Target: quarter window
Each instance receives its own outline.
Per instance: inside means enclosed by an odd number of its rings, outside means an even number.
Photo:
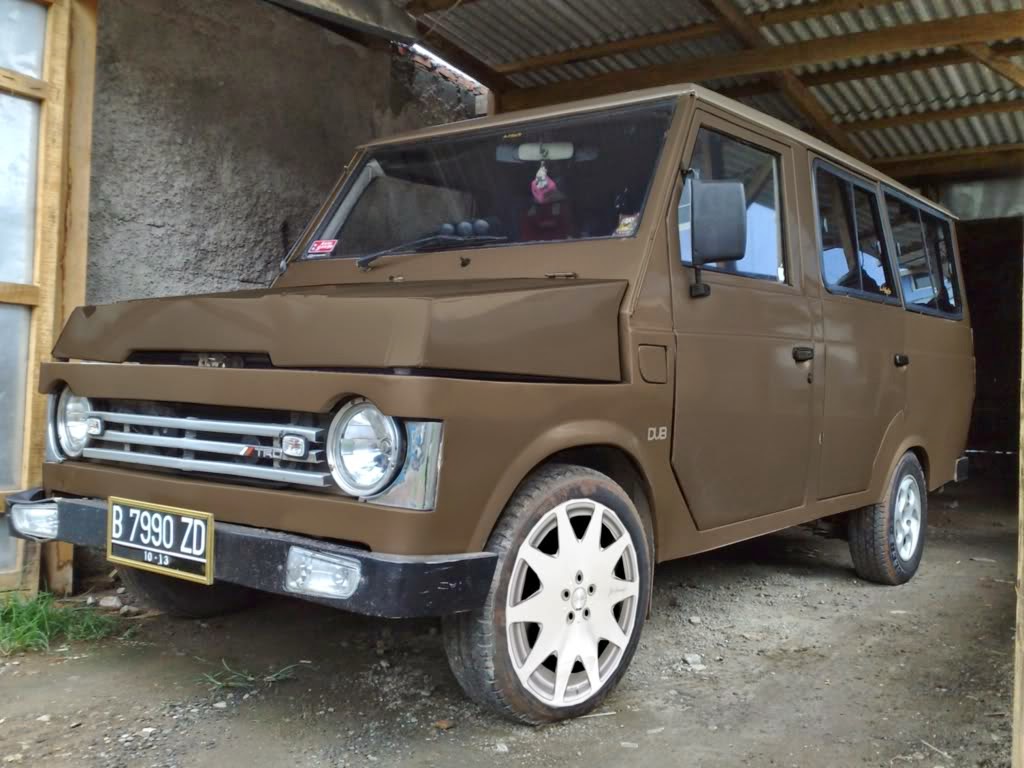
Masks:
[[[823,276],[826,285],[841,292],[853,292],[884,298],[894,296],[894,281],[883,234],[877,196],[874,192],[823,168],[816,170],[816,190]]]
[[[902,198],[894,195],[886,195],[886,205],[894,240],[897,247],[897,261],[905,304],[950,314],[958,314],[962,308],[949,222],[924,211]]]
[[[774,153],[705,128],[700,128],[678,210],[678,221],[681,258],[684,263],[692,263],[690,231],[691,221],[691,179],[740,181],[744,184],[747,209],[747,238],[744,258],[736,262],[705,265],[708,269],[786,282],[786,276],[781,223],[782,217],[779,156]]]
[[[925,243],[933,276],[937,289],[936,305],[940,311],[952,314],[960,313],[960,296],[949,222],[928,213],[922,212],[925,235]]]

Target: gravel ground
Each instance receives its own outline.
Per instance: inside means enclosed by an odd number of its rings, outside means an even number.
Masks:
[[[932,498],[928,547],[919,576],[902,588],[882,588],[854,577],[845,543],[796,529],[658,568],[653,613],[629,673],[595,716],[535,730],[498,720],[464,699],[447,670],[436,621],[375,621],[292,600],[270,599],[249,612],[202,623],[144,615],[126,619],[129,638],[0,659],[0,765],[62,767],[307,766],[621,766],[795,766],[807,768],[846,766],[1009,767],[1016,520],[1014,491],[1001,494],[978,484]]]

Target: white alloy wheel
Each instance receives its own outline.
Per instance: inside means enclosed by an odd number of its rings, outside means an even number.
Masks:
[[[517,551],[506,600],[506,632],[512,665],[523,687],[542,703],[553,708],[575,706],[595,696],[620,666],[636,626],[640,589],[640,575],[635,544],[618,515],[610,508],[590,499],[574,499],[556,506],[541,517]]]
[[[896,547],[900,557],[905,561],[909,561],[916,551],[920,535],[921,525],[921,492],[916,478],[909,474],[903,477],[898,488],[894,508],[893,524]]]

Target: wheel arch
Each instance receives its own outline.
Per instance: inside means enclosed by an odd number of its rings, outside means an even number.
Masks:
[[[544,448],[530,452],[529,457],[510,467],[505,477],[496,489],[481,517],[473,538],[473,548],[482,548],[493,531],[503,510],[523,482],[540,467],[553,463],[574,464],[592,469],[608,476],[623,488],[641,515],[651,526],[652,561],[657,562],[655,555],[658,539],[658,525],[651,482],[635,452],[628,447],[628,440],[566,440],[562,445],[543,439],[534,448]]]

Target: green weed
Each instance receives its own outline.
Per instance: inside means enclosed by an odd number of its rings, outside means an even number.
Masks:
[[[294,678],[292,671],[300,665],[294,664],[263,674],[252,674],[246,671],[232,669],[225,660],[222,660],[223,670],[213,673],[204,673],[201,679],[213,690],[236,689],[251,689],[263,685],[271,685],[286,680]]]
[[[16,652],[29,650],[46,651],[57,641],[95,641],[112,635],[119,628],[119,621],[115,618],[101,613],[92,607],[58,603],[50,594],[42,593],[32,599],[16,597],[0,601],[0,654],[5,656]]]

